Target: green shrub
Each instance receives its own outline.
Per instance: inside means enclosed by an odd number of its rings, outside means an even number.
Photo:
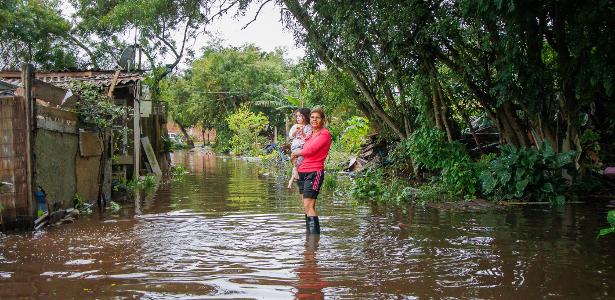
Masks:
[[[351,188],[350,193],[352,197],[359,199],[363,199],[376,200],[380,199],[383,194],[385,190],[385,184],[384,180],[383,171],[379,168],[366,168],[363,173],[353,179]]]
[[[284,157],[280,157],[279,151],[275,150],[268,154],[262,154],[257,157],[260,158],[259,165],[259,173],[267,173],[272,176],[289,178],[292,173],[292,167],[289,160],[284,160]]]
[[[440,171],[440,178],[442,186],[451,196],[456,196],[460,197],[464,196],[473,197],[477,191],[478,181],[478,170],[462,144],[456,141],[452,142],[445,141],[445,133],[435,128],[421,128],[414,133],[406,140],[401,142],[393,152],[392,157],[394,161],[401,163],[405,160],[407,164],[412,157],[416,168],[423,168],[435,172]]]
[[[328,169],[339,171],[343,170],[347,168],[352,154],[345,151],[343,146],[338,142],[333,142],[326,160],[325,164]]]
[[[170,171],[170,176],[172,180],[177,181],[183,180],[188,172],[185,166],[180,164],[175,165],[171,166]]]
[[[416,189],[412,187],[409,182],[401,178],[391,176],[381,168],[368,168],[362,173],[353,179],[350,191],[350,195],[356,199],[376,201],[390,201],[399,203],[411,200],[416,195]]]
[[[121,208],[120,204],[116,203],[118,202],[110,201],[109,204],[109,209],[113,212],[118,212]]]
[[[128,194],[133,194],[137,191],[144,191],[149,192],[153,191],[158,183],[158,179],[155,175],[147,174],[149,175],[142,176],[138,178],[133,179],[125,183],[118,184],[118,189],[121,187],[125,188]]]
[[[430,184],[425,184],[421,186],[415,196],[415,202],[423,205],[427,203],[442,202],[451,201],[452,199],[449,193],[443,186],[443,185],[438,182],[434,182]]]
[[[79,100],[76,104],[75,107],[78,117],[80,123],[86,125],[95,126],[100,129],[111,128],[115,119],[121,118],[125,114],[125,110],[129,108],[117,105],[110,101],[103,88],[86,82],[74,82],[71,87],[72,91],[79,96]]]
[[[365,139],[369,129],[369,122],[367,118],[358,116],[353,116],[345,122],[345,127],[342,133],[340,138],[340,142],[345,152],[356,153],[360,149],[361,145],[365,143]]]
[[[610,227],[601,229],[598,234],[598,238],[610,234],[615,233],[615,210],[610,210],[607,214],[607,221],[610,225]]]
[[[252,156],[259,156],[262,152],[262,146],[266,143],[266,138],[259,135],[269,123],[268,119],[264,114],[260,112],[257,114],[249,110],[248,106],[243,106],[226,118],[229,128],[234,133],[230,140],[230,149],[235,155],[239,155],[248,153]]]
[[[413,167],[411,153],[410,149],[411,145],[411,139],[404,139],[397,144],[388,154],[388,160],[392,163],[391,165],[393,169],[404,175],[409,175],[413,173]]]
[[[480,180],[483,194],[494,197],[496,200],[530,198],[540,201],[547,200],[560,205],[566,201],[562,191],[566,183],[562,175],[563,169],[572,165],[574,155],[574,151],[556,154],[548,142],[544,142],[539,150],[532,148],[528,149],[524,147],[518,149],[511,145],[502,145],[500,155],[487,164],[487,168],[480,173]]]
[[[87,202],[82,196],[77,193],[75,193],[73,200],[73,207],[78,210],[82,213],[86,215],[91,214],[93,211],[93,205]]]
[[[333,191],[337,189],[338,185],[338,181],[337,174],[334,172],[326,172],[326,176],[324,178],[323,184],[323,188],[328,189],[326,190],[331,190]]]
[[[405,180],[395,177],[393,177],[388,180],[387,186],[384,190],[382,194],[382,200],[395,202],[396,203],[400,203],[408,201],[412,199],[415,195],[417,189],[411,187],[409,183]]]

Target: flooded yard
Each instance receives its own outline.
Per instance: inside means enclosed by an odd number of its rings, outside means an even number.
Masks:
[[[555,209],[545,206],[520,206],[485,212],[442,212],[429,208],[348,202],[325,190],[321,195],[317,206],[321,217],[322,235],[306,237],[303,211],[296,191],[285,188],[286,179],[263,175],[257,164],[236,159],[217,157],[198,151],[174,153],[173,162],[185,165],[190,172],[185,179],[164,185],[151,197],[144,197],[135,204],[123,203],[120,212],[84,216],[75,223],[32,233],[0,234],[0,298],[22,297],[33,298],[137,298],[294,299],[513,298],[615,298],[615,236],[596,240],[597,231],[605,225],[606,202],[591,204],[575,204]]]

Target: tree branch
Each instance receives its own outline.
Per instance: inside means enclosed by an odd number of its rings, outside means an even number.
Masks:
[[[219,7],[219,11],[213,15],[212,14],[211,18],[207,19],[206,22],[207,23],[211,22],[214,18],[219,17],[220,17],[225,14],[233,7],[240,2],[238,1],[232,1],[227,7],[223,7],[223,6],[225,2],[221,3]]]
[[[251,24],[256,21],[257,18],[260,13],[262,8],[268,3],[272,1],[270,0],[266,0],[268,1],[263,2],[259,8],[253,19],[246,24],[241,28],[242,30],[245,29]]]
[[[70,33],[67,33],[63,36],[68,39],[73,43],[81,48],[87,53],[91,60],[92,65],[97,69],[100,69],[96,57],[88,47],[83,43],[76,38]]]

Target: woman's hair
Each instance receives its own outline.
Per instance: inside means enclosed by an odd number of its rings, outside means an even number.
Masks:
[[[310,109],[306,108],[300,108],[296,110],[294,114],[296,115],[296,113],[301,113],[302,117],[303,116],[305,124],[309,124],[310,120]]]
[[[312,113],[316,113],[320,114],[320,115],[322,119],[323,125],[326,123],[326,119],[324,111],[322,107],[320,106],[315,106],[310,112],[310,116]]]

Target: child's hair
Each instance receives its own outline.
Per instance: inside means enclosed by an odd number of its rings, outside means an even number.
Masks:
[[[312,113],[316,113],[320,114],[320,115],[322,119],[323,124],[327,123],[326,122],[326,118],[325,116],[324,109],[320,106],[316,106],[311,110],[310,114]]]
[[[309,124],[310,120],[310,109],[306,108],[300,108],[296,110],[295,110],[294,114],[296,117],[296,112],[301,113],[304,119],[305,124]]]

